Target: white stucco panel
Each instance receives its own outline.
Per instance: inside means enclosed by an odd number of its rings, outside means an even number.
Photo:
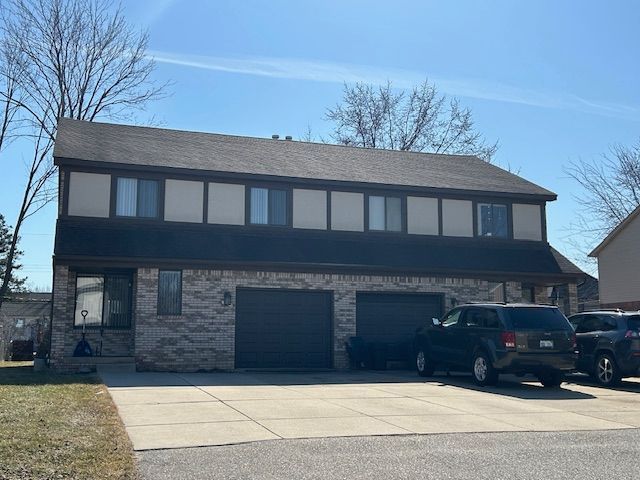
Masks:
[[[473,237],[473,202],[465,200],[460,200],[442,199],[442,223],[444,236]]]
[[[241,225],[245,225],[245,186],[237,184],[209,183],[208,190],[208,223],[215,224]]]
[[[407,230],[408,234],[438,235],[438,198],[415,197],[407,196]]]
[[[514,239],[527,240],[542,240],[542,224],[541,207],[538,205],[524,204],[513,204],[512,212],[513,224],[513,231]]]
[[[327,195],[326,191],[319,190],[299,189],[293,189],[293,227],[298,228],[326,230],[327,226]]]
[[[110,200],[111,176],[107,174],[99,174],[79,172],[70,172],[69,183],[68,215],[75,216],[98,217],[109,218]]]
[[[203,219],[203,207],[204,183],[195,181],[173,180],[168,179],[165,183],[165,202],[164,219],[167,221],[202,223]]]
[[[345,231],[364,231],[364,194],[360,193],[346,192],[331,192],[331,229]]]

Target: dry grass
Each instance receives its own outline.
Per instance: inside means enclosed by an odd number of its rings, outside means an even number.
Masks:
[[[136,479],[137,475],[132,447],[105,386],[93,375],[56,375],[48,372],[34,373],[30,362],[12,363],[0,362],[0,479]]]

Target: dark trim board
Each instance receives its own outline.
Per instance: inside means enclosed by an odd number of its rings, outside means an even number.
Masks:
[[[133,225],[58,221],[55,252],[58,259],[98,261],[109,264],[122,261],[135,265],[173,264],[229,266],[242,269],[320,270],[332,272],[347,271],[391,272],[404,274],[437,275],[464,277],[489,275],[503,279],[544,277],[549,278],[576,278],[580,273],[563,270],[549,245],[538,242],[485,241],[478,239],[417,238],[408,236],[389,242],[385,235],[364,238],[356,235],[332,235],[325,232],[289,232],[279,234],[273,229],[264,228],[252,233],[212,226],[184,227],[180,229],[163,227],[137,228]],[[204,229],[212,234],[203,234]]]

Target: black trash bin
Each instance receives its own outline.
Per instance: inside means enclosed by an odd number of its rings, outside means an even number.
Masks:
[[[33,340],[13,340],[10,344],[10,361],[28,361],[33,360]]]
[[[372,346],[372,368],[375,370],[387,370],[388,349],[387,344],[383,343],[373,343]]]

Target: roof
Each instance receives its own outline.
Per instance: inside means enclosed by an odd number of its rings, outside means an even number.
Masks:
[[[636,209],[629,214],[624,220],[609,233],[599,245],[594,248],[592,252],[588,253],[590,257],[597,257],[601,251],[603,249],[623,230],[640,214],[640,204]]]
[[[581,276],[587,275],[582,270],[554,248],[550,246],[551,253],[560,267],[563,272],[569,273]]]
[[[250,174],[289,178],[352,182],[477,192],[501,193],[540,197],[545,200],[554,200],[557,196],[550,191],[474,156],[464,155],[445,155],[343,146],[328,144],[226,135],[82,121],[63,118],[59,121],[54,152],[55,159],[79,160],[155,168],[171,168],[239,174]]]
[[[27,299],[13,298],[9,300],[5,300],[0,308],[0,314],[5,317],[15,318],[16,317],[49,317],[51,312],[51,294],[38,294],[25,294],[28,295],[36,295],[36,298]]]
[[[165,264],[202,267],[206,265],[223,268],[277,268],[339,272],[395,272],[403,275],[418,274],[505,276],[509,278],[526,276],[548,279],[574,279],[583,273],[572,264],[559,261],[549,245],[541,242],[523,244],[504,242],[492,244],[475,239],[427,238],[397,238],[391,242],[384,236],[341,235],[328,237],[310,232],[249,232],[243,229],[211,227],[204,234],[202,228],[168,228],[163,225],[149,225],[143,229],[131,224],[95,224],[74,220],[59,220],[56,231],[55,254],[57,259],[86,261],[92,259],[114,263],[128,261],[133,265],[152,265]]]

